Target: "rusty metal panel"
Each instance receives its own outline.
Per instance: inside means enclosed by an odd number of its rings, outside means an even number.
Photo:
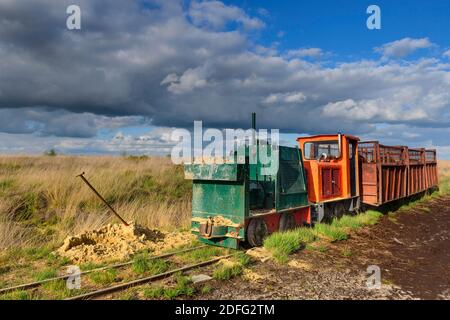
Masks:
[[[376,140],[359,143],[359,153],[362,171],[361,174],[362,202],[368,204],[376,206],[407,196],[407,147],[401,146],[388,146],[379,144]]]
[[[322,175],[322,197],[325,198],[337,197],[337,196],[341,195],[341,172],[340,168],[325,167],[321,169]]]
[[[362,163],[362,174],[360,175],[361,179],[361,185],[360,190],[361,188],[362,202],[364,203],[373,205],[377,205],[378,201],[378,195],[377,172],[377,165],[374,163]]]
[[[437,163],[437,161],[436,150],[432,149],[428,149],[426,150],[425,151],[425,170],[426,184],[426,188],[432,188],[438,185]]]
[[[331,168],[323,168],[322,171],[322,196],[325,198],[331,197],[332,195],[332,173]]]
[[[408,180],[408,185],[409,189],[408,191],[408,195],[412,195],[417,193],[422,192],[429,188],[426,182],[426,158],[425,149],[421,148],[412,148],[408,150],[409,169]]]
[[[341,194],[341,170],[337,168],[333,168],[335,169],[332,169],[332,192],[333,196],[337,196]]]

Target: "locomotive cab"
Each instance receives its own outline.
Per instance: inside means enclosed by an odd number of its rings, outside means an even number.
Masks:
[[[359,191],[358,144],[359,138],[350,135],[338,134],[333,135],[318,135],[298,138],[297,140],[304,159],[305,170],[308,182],[308,197],[310,202],[314,204],[314,216],[315,220],[320,222],[323,218],[341,217],[345,213],[359,209]]]

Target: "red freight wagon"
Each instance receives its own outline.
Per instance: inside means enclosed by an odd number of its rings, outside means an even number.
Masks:
[[[360,186],[362,202],[369,205],[378,206],[399,199],[404,198],[437,186],[438,182],[437,175],[436,150],[414,149],[410,149],[405,146],[388,146],[380,144],[378,141],[359,142],[360,176]]]
[[[377,141],[359,142],[359,154],[361,173],[360,187],[362,191],[362,203],[378,206],[385,203],[406,197],[408,194],[407,177],[408,179],[408,160],[407,147],[401,146],[388,146],[382,145]]]

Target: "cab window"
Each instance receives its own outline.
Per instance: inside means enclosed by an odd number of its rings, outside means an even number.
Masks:
[[[304,144],[304,154],[305,158],[309,160],[330,159],[337,159],[339,156],[339,150],[338,141],[318,141],[316,142],[308,142]]]

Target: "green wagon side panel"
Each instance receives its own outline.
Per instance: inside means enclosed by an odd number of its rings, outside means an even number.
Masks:
[[[246,195],[246,186],[244,182],[205,181],[199,180],[194,180],[193,187],[192,212],[193,220],[191,226],[193,230],[199,230],[200,223],[195,221],[195,218],[207,218],[220,216],[231,221],[239,227],[225,225],[217,227],[221,236],[211,239],[199,237],[200,241],[208,244],[221,246],[238,249],[239,243],[238,238],[242,240],[245,238],[245,231],[244,227],[245,223],[246,212],[248,212],[248,201]],[[233,232],[237,238],[224,236]],[[198,234],[198,232],[193,233]]]
[[[308,201],[306,185],[306,178],[304,173],[303,162],[298,148],[284,147],[280,147],[279,151],[280,153],[280,157],[278,177],[278,183],[277,185],[278,189],[277,210],[306,206],[308,205]]]
[[[222,216],[236,223],[243,223],[245,216],[246,208],[245,185],[242,183],[223,183],[204,181],[194,181],[193,188],[192,211],[194,217],[206,218],[212,216]]]
[[[242,176],[240,171],[240,167],[236,164],[186,164],[185,167],[185,179],[198,180],[224,181],[238,181],[242,180]]]

